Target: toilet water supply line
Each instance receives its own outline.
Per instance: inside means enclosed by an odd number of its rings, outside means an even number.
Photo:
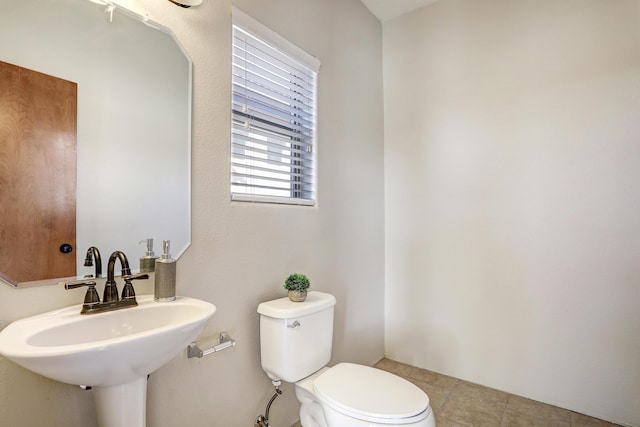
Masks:
[[[272,383],[275,388],[275,392],[269,401],[266,407],[265,415],[259,415],[255,422],[254,427],[270,427],[269,422],[269,414],[270,408],[273,402],[278,396],[282,394],[282,390],[280,390],[281,381],[277,380],[273,380]]]

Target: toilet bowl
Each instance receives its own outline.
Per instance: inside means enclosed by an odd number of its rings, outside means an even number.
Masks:
[[[260,339],[262,368],[275,385],[283,381],[294,383],[297,397],[301,404],[300,419],[303,427],[435,427],[435,418],[429,404],[429,398],[422,390],[407,380],[385,371],[353,363],[340,363],[330,368],[326,366],[331,358],[335,296],[314,291],[308,293],[306,302],[292,302],[285,298],[261,303],[257,310],[260,315]]]
[[[435,417],[429,405],[429,400],[426,394],[413,384],[388,372],[366,366],[348,363],[341,363],[331,368],[325,368],[294,384],[296,395],[301,404],[300,411],[300,420],[303,427],[435,427]]]

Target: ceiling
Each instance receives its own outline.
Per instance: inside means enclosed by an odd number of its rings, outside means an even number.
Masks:
[[[422,7],[434,3],[439,0],[361,0],[372,13],[382,22],[387,21]]]

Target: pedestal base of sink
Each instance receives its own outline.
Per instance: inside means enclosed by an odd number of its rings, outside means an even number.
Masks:
[[[147,377],[143,377],[129,383],[105,387],[94,387],[92,388],[97,414],[98,427],[146,427],[146,407]]]

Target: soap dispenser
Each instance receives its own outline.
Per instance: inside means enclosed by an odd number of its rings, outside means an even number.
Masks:
[[[155,261],[159,258],[155,254],[153,250],[153,238],[148,238],[148,239],[140,241],[140,243],[145,242],[147,246],[147,250],[144,255],[140,259],[140,273],[149,273],[155,271]]]
[[[154,299],[161,302],[174,301],[176,298],[176,260],[171,258],[170,251],[170,240],[163,240],[163,255],[155,261],[155,274]]]

